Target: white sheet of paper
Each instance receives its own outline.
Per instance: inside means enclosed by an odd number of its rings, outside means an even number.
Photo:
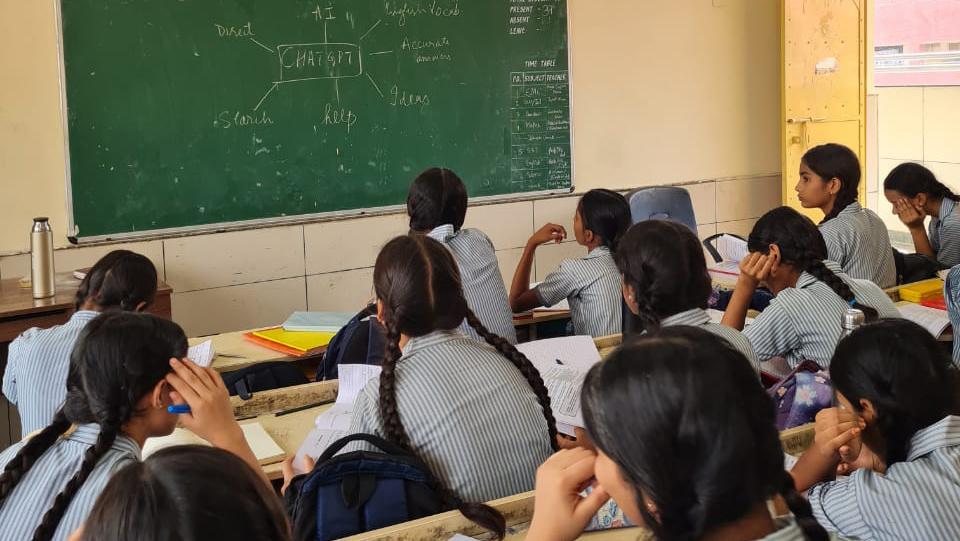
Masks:
[[[724,312],[714,309],[707,309],[707,312],[710,317],[712,323],[721,324]],[[747,317],[745,320],[745,327],[750,325],[754,322],[754,318]]]
[[[734,262],[738,263],[749,254],[748,246],[746,241],[725,233],[717,239],[716,249],[725,262]]]
[[[465,536],[465,535],[460,534],[456,534],[447,541],[479,541],[474,538]]]
[[[712,272],[735,276],[739,276],[740,272],[739,263],[731,261],[725,261],[720,263],[714,264],[707,268],[709,272]]]
[[[525,355],[533,362],[547,362],[554,365],[559,359],[563,366],[572,367],[585,374],[592,366],[601,360],[600,354],[591,336],[571,336],[533,341],[517,345],[517,349]]]
[[[203,367],[210,367],[216,355],[212,340],[208,340],[188,348],[187,357],[196,364]]]
[[[950,324],[948,313],[946,311],[924,306],[917,304],[908,304],[898,307],[900,313],[903,318],[914,322],[920,325],[929,331],[934,337],[939,337]]]
[[[381,370],[379,366],[359,364],[343,364],[338,367],[338,393],[336,401],[337,404],[353,404],[360,392],[370,380],[379,377]]]
[[[574,336],[541,340],[518,345],[517,348],[528,357],[541,374],[549,394],[558,425],[558,431],[573,436],[573,427],[584,427],[581,407],[581,392],[584,379],[590,368],[602,359],[592,338],[588,336]]]
[[[294,463],[294,469],[298,474],[303,472],[303,457],[307,455],[316,460],[332,443],[349,434],[352,417],[352,403],[337,403],[315,419],[315,426],[298,449]]]

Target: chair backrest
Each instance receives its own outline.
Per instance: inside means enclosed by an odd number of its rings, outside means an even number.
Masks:
[[[636,189],[628,193],[626,197],[629,204],[633,223],[654,219],[665,219],[681,223],[688,226],[693,232],[697,233],[697,224],[691,198],[688,191],[680,187],[670,186],[656,186]]]

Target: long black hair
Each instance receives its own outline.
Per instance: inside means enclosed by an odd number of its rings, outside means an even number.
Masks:
[[[143,255],[127,250],[114,250],[102,257],[87,273],[77,290],[75,306],[79,310],[86,300],[91,300],[103,310],[116,309],[135,311],[142,302],[147,308],[153,303],[156,295],[158,278],[156,269],[151,261]]]
[[[196,541],[214,539],[241,539],[255,541],[282,541],[291,539],[287,518],[277,495],[270,491],[247,464],[231,453],[210,447],[193,445],[162,449],[144,461],[129,464],[115,474],[97,500],[86,522],[81,539],[85,541],[166,541],[172,539],[183,541]]]
[[[933,424],[946,416],[960,414],[960,373],[934,337],[920,326],[908,320],[890,319],[862,326],[839,342],[830,365],[831,380],[835,389],[850,401],[855,410],[862,411],[860,399],[870,400],[875,409],[885,462],[889,465],[906,459],[911,439],[916,432]]]
[[[601,245],[605,246],[613,252],[617,250],[619,240],[631,225],[631,215],[629,205],[623,195],[615,191],[604,189],[593,189],[584,194],[578,204],[577,211],[581,218],[584,229],[592,231],[594,235],[601,239]]]
[[[647,220],[633,225],[621,239],[615,258],[625,284],[634,288],[634,300],[638,306],[638,316],[643,324],[643,328],[650,331],[659,327],[662,319],[678,313],[697,308],[706,309],[713,285],[707,271],[705,259],[698,239],[687,226],[666,220]]]
[[[169,359],[185,357],[187,349],[187,339],[182,329],[173,322],[147,314],[113,311],[103,313],[87,324],[72,353],[67,383],[67,394],[64,405],[56,414],[51,424],[26,443],[0,473],[0,507],[36,462],[72,424],[98,423],[100,430],[96,443],[87,450],[79,470],[66,484],[44,515],[33,537],[34,541],[46,541],[52,538],[69,505],[100,459],[111,447],[125,423],[137,414],[137,403],[170,373]]]
[[[410,230],[414,232],[428,232],[441,225],[451,224],[457,232],[464,224],[468,200],[466,188],[461,179],[451,170],[444,168],[431,168],[421,173],[411,184],[407,198],[407,212],[410,219]]]
[[[925,193],[929,197],[937,200],[948,199],[955,201],[960,201],[960,196],[956,195],[950,188],[938,181],[934,173],[924,166],[913,162],[905,162],[895,167],[887,176],[884,181],[884,190],[891,190],[896,191],[908,197],[914,197],[920,193]]]
[[[790,207],[779,207],[768,212],[758,220],[748,238],[748,248],[750,252],[758,252],[768,255],[770,244],[779,246],[781,262],[806,272],[827,285],[839,296],[853,307],[863,311],[868,322],[877,319],[878,313],[876,309],[859,303],[849,285],[826,266],[823,262],[828,256],[825,242],[819,230],[811,220]]]
[[[770,398],[756,382],[756,375],[747,359],[720,338],[698,327],[669,327],[638,338],[612,353],[605,361],[593,367],[585,380],[582,403],[587,432],[601,451],[616,463],[624,479],[633,486],[643,521],[660,541],[700,539],[714,528],[741,519],[776,494],[783,496],[808,539],[827,540],[827,534],[814,519],[809,504],[795,492],[792,478],[783,468],[783,453],[775,423],[775,408]],[[658,510],[656,518],[642,503],[646,495]]]
[[[402,423],[396,400],[396,367],[401,355],[399,344],[401,334],[413,337],[423,336],[434,331],[455,329],[466,319],[471,327],[488,343],[514,364],[525,378],[536,395],[546,419],[547,431],[544,435],[556,450],[556,425],[547,390],[539,373],[529,360],[505,339],[487,330],[468,306],[463,294],[458,268],[450,252],[441,243],[422,235],[409,235],[395,238],[386,244],[377,257],[374,273],[374,285],[377,297],[383,307],[382,317],[387,331],[387,353],[382,365],[379,409],[387,439],[409,450],[414,450]],[[479,503],[458,502],[460,511],[468,518],[489,529],[502,538],[505,530],[505,519],[494,509]],[[450,490],[444,487],[437,487],[449,497],[456,499]]]
[[[834,218],[849,205],[857,201],[859,185],[861,178],[861,169],[858,157],[851,149],[843,145],[832,143],[828,143],[811,148],[802,156],[802,162],[825,182],[829,182],[832,178],[837,178],[840,183],[840,189],[836,195],[834,203],[830,213],[825,216],[821,223],[826,222]]]

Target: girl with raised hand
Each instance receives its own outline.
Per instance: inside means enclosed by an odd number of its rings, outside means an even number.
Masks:
[[[824,368],[828,368],[836,345],[842,335],[842,318],[847,309],[852,307],[862,310],[868,319],[900,317],[898,310],[883,290],[871,281],[854,279],[844,274],[838,264],[827,259],[826,247],[822,236],[813,222],[790,207],[780,207],[769,212],[759,219],[748,238],[749,255],[740,263],[741,273],[722,322],[745,333],[761,361],[783,356],[792,368],[807,360],[814,361]],[[744,330],[745,319],[753,293],[761,285],[766,286],[775,296],[766,309]]]
[[[783,453],[774,422],[774,407],[745,358],[717,335],[695,327],[672,327],[642,336],[614,352],[607,360],[591,369],[584,385],[582,401],[587,432],[595,444],[596,452],[580,448],[558,452],[538,470],[533,519],[527,541],[566,541],[578,538],[596,510],[612,497],[632,522],[650,530],[656,540],[792,541],[797,540],[827,540],[827,534],[813,519],[809,505],[794,490],[792,477],[783,469]],[[769,514],[767,502],[782,495],[794,516],[780,521]],[[580,497],[583,486],[594,482],[594,490],[586,497]]]
[[[87,324],[72,354],[65,402],[47,428],[0,453],[0,541],[66,539],[86,518],[98,496],[119,467],[138,461],[146,438],[171,434],[179,419],[166,410],[172,404],[188,404],[192,413],[178,417],[184,426],[215,446],[232,452],[258,471],[262,482],[269,484],[234,417],[226,388],[216,372],[186,361],[187,339],[177,324],[151,315],[126,312],[106,312]]]

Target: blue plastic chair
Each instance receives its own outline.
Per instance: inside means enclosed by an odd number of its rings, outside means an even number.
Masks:
[[[626,197],[630,207],[633,223],[654,219],[669,220],[681,223],[689,227],[696,234],[698,230],[691,198],[689,192],[683,188],[672,186],[657,186],[635,189],[628,193]]]

